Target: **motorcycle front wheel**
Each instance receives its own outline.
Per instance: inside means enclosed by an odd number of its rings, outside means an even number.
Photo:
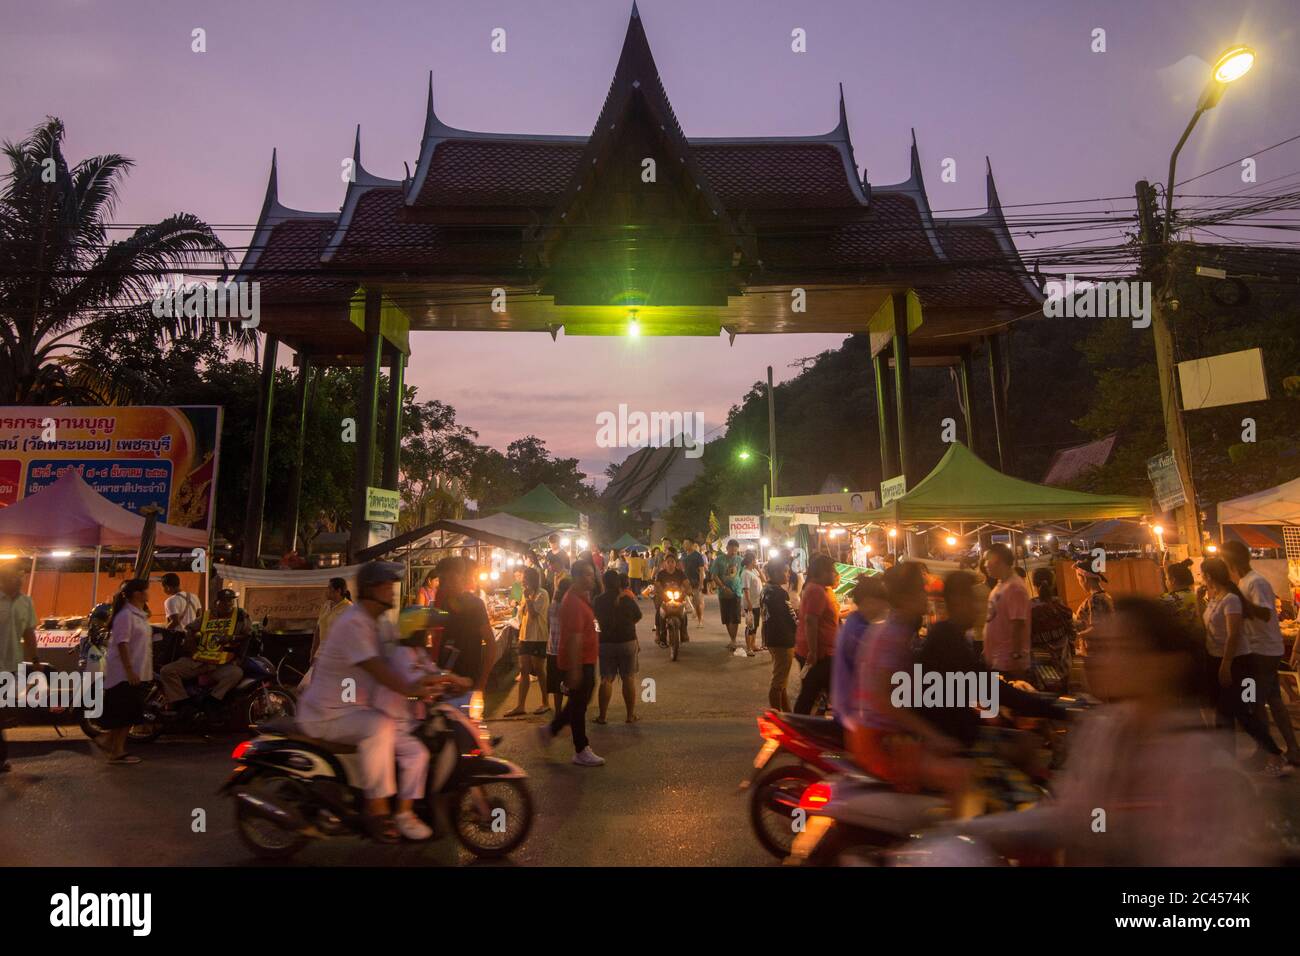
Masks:
[[[266,688],[250,697],[248,701],[245,715],[249,727],[254,727],[259,724],[278,717],[293,717],[296,713],[296,699],[292,693],[284,687],[278,685]]]
[[[679,653],[680,644],[681,624],[675,621],[670,621],[667,626],[669,649],[670,647],[670,661],[677,661]]]
[[[461,845],[479,858],[501,858],[513,852],[526,838],[531,828],[533,815],[531,794],[525,781],[516,779],[501,779],[471,787],[454,795],[450,804],[451,824]]]

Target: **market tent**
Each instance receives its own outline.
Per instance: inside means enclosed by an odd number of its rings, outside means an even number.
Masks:
[[[1217,515],[1220,525],[1266,525],[1300,524],[1300,477],[1267,490],[1218,503]]]
[[[629,534],[625,533],[619,539],[608,547],[611,549],[620,551],[627,548],[644,549],[647,547]]]
[[[905,494],[879,509],[857,516],[861,522],[940,521],[962,521],[1015,522],[1057,520],[1083,521],[1149,515],[1153,508],[1147,498],[1090,494],[1036,484],[1007,476],[986,464],[961,443],[952,443],[932,472]]]
[[[359,562],[376,559],[400,547],[417,542],[433,533],[444,532],[462,535],[466,538],[526,555],[532,543],[544,539],[552,531],[551,527],[503,513],[476,519],[443,519],[405,533],[359,552],[357,556]]]
[[[579,528],[582,516],[578,511],[558,498],[545,484],[539,484],[527,493],[500,507],[495,513],[509,515],[550,526],[552,529],[562,527]]]
[[[98,493],[71,467],[52,484],[0,510],[0,547],[7,549],[61,547],[115,547],[135,551],[139,546],[146,519],[110,501]],[[154,542],[156,546],[188,548],[207,547],[208,532],[157,522]]]
[[[1110,519],[1091,524],[1081,529],[1069,532],[1059,536],[1102,544],[1138,546],[1157,543],[1151,526],[1129,519]],[[1166,543],[1177,540],[1172,527],[1165,529],[1163,536]]]

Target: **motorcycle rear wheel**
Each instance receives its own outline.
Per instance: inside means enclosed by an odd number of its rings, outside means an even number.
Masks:
[[[808,786],[822,779],[822,775],[808,766],[801,764],[783,764],[770,768],[750,786],[750,822],[756,837],[765,850],[778,859],[784,859],[789,856],[797,834],[794,828],[794,809],[798,807],[799,799]],[[774,797],[790,804],[790,813],[779,813],[771,804]]]
[[[510,854],[525,840],[531,828],[533,817],[533,807],[530,791],[525,781],[514,779],[499,779],[467,789],[455,795],[449,803],[450,823],[460,844],[477,857],[487,859],[500,858]],[[482,818],[480,805],[474,793],[475,789],[481,790],[488,809],[488,818]],[[504,829],[499,831],[494,826],[500,822],[504,823]]]
[[[236,799],[235,808],[236,832],[242,844],[260,859],[273,860],[284,860],[293,856],[307,844],[309,838],[303,834],[281,828],[250,810],[240,801]],[[273,798],[281,797],[286,784],[291,784],[287,777],[267,775],[255,778],[243,788]]]

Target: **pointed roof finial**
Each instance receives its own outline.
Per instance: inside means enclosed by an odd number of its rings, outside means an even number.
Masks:
[[[353,156],[354,168],[359,169],[361,165],[361,145],[360,134],[361,126],[357,123],[354,144]]]
[[[912,140],[910,150],[910,162],[911,178],[919,182],[921,179],[921,168],[915,128],[911,129]]]
[[[277,150],[273,147],[271,166],[261,215],[264,219],[271,209],[278,205],[278,183],[277,160]]]
[[[433,102],[433,71],[430,69],[428,79],[428,88],[426,106],[426,114],[422,139],[427,139],[430,135],[436,121]]]
[[[997,213],[1000,217],[1002,215],[1000,201],[996,189],[993,172],[991,166],[991,160],[986,155],[986,203],[988,211]]]
[[[839,89],[839,123],[840,131],[847,134],[847,123],[846,108],[843,85],[841,81],[838,85]]]
[[[631,13],[631,19],[639,19],[639,11],[635,0],[633,2]]]

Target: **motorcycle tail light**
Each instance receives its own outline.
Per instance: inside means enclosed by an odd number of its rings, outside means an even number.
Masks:
[[[780,739],[783,735],[781,726],[761,716],[756,719],[761,738],[772,740]]]
[[[819,781],[806,788],[799,801],[799,808],[807,810],[818,810],[824,807],[831,799],[831,786],[824,781]]]
[[[252,747],[252,740],[245,740],[236,745],[231,754],[232,760],[241,760],[244,756]]]

